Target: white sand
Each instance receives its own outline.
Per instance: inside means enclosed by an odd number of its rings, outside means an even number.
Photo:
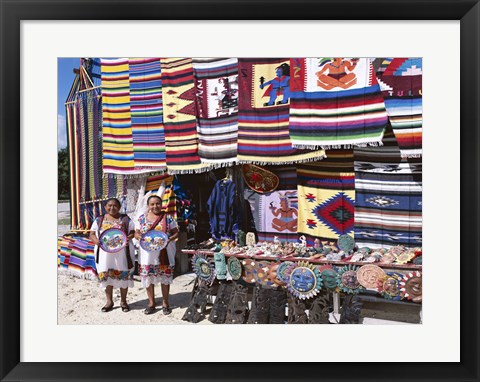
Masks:
[[[160,285],[155,287],[157,311],[150,315],[145,315],[143,311],[147,305],[147,294],[136,276],[135,287],[129,289],[127,300],[131,310],[127,313],[121,311],[120,304],[120,289],[114,289],[114,309],[106,313],[100,311],[105,304],[105,293],[99,286],[98,282],[62,274],[58,274],[58,324],[90,324],[94,325],[103,324],[109,325],[116,324],[189,324],[181,319],[188,306],[190,299],[195,277],[194,273],[188,273],[175,278],[170,291],[170,305],[173,310],[170,315],[163,315],[161,310],[162,302]],[[205,319],[197,324],[213,324]]]

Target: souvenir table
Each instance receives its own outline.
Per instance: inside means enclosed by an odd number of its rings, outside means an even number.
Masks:
[[[192,255],[193,268],[197,278],[190,306],[183,319],[192,322],[198,322],[205,312],[208,296],[216,296],[209,318],[213,323],[284,323],[285,306],[288,306],[288,323],[328,323],[328,312],[342,313],[339,323],[358,323],[361,304],[357,295],[375,291],[386,300],[406,300],[421,304],[421,276],[422,264],[408,263],[413,257],[396,255],[397,263],[353,261],[358,253],[349,255],[341,260],[334,260],[322,258],[290,256],[281,257],[247,253],[239,249],[234,253],[221,253],[218,248],[209,249],[182,249],[183,254]],[[241,263],[231,273],[240,273],[234,278],[230,273],[230,267],[233,262]],[[236,316],[232,318],[232,312],[236,312]],[[228,279],[226,268],[229,268]]]

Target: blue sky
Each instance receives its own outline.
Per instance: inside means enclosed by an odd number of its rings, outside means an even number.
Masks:
[[[80,62],[80,58],[58,58],[58,81],[57,104],[57,146],[58,150],[67,147],[66,124],[65,102],[69,92],[75,76],[73,72],[74,68],[79,68]]]

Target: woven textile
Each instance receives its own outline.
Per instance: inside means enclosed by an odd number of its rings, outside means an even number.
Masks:
[[[165,169],[166,165],[165,140],[163,122],[162,87],[160,62],[160,58],[129,58],[129,75],[132,131],[135,169],[149,169],[156,170]]]
[[[355,241],[361,246],[368,246],[373,248],[403,245],[410,247],[422,246],[422,163],[409,163],[411,159],[402,158],[397,142],[390,126],[388,126],[384,138],[384,146],[378,147],[355,148],[355,163]]]
[[[74,230],[80,228],[79,224],[80,214],[80,176],[78,156],[78,140],[76,119],[75,116],[77,111],[74,103],[66,105],[67,134],[69,151],[69,171],[70,175],[71,213],[71,226]]]
[[[367,58],[352,59],[348,58],[292,58],[291,63],[292,71],[290,117],[290,137],[294,147],[303,148],[349,148],[353,146],[371,144],[376,145],[381,144],[384,130],[388,120],[382,95],[373,68],[371,59]]]
[[[151,191],[157,191],[160,187],[162,183],[165,183],[165,185],[170,185],[173,181],[173,176],[165,173],[163,174],[157,175],[153,175],[149,176],[146,180],[146,184],[145,189],[146,192]]]
[[[193,66],[195,79],[196,97],[197,129],[199,141],[198,152],[202,162],[210,163],[219,167],[231,164],[236,161],[237,151],[238,107],[238,63],[236,58],[220,59],[201,59],[193,58]]]
[[[192,58],[168,58],[161,59],[162,77],[162,86],[164,110],[164,121],[167,164],[169,173],[189,173],[207,171],[206,166],[201,164],[200,158],[198,154],[198,139],[196,123],[195,91]]]
[[[59,272],[81,278],[93,279],[97,279],[97,276],[93,243],[89,239],[82,237],[72,237],[64,236],[58,238],[58,260],[57,260]]]
[[[102,159],[101,152],[102,142],[100,133],[102,120],[101,115],[101,102],[100,98],[95,91],[85,91],[78,94],[75,104],[77,119],[77,128],[78,144],[77,159],[79,166],[81,190],[80,197],[81,201],[95,200],[103,197]]]
[[[308,243],[313,245],[314,238],[324,240],[337,240],[339,235],[346,234],[353,235],[354,223],[355,181],[353,166],[353,150],[329,150],[327,154],[327,158],[319,162],[297,166],[299,215],[298,220],[298,233],[306,235]]]
[[[324,158],[324,151],[316,151],[316,152],[293,149],[289,135],[290,71],[289,58],[280,59],[239,59],[239,90],[238,141],[238,160],[242,163],[253,163],[262,165],[269,164],[280,164],[304,162]]]
[[[296,184],[296,172],[295,167],[276,167],[270,166],[268,169],[276,174],[279,178],[279,184],[277,190],[273,192],[264,194],[260,194],[248,189],[244,189],[244,197],[248,200],[252,212],[259,241],[273,242],[276,236],[282,241],[291,242],[297,242],[298,235],[297,234],[298,202]]]
[[[422,153],[422,58],[385,58],[377,71],[377,76],[385,101],[386,109],[401,151],[402,157],[411,158],[416,158],[421,157]]]
[[[101,58],[101,65],[102,96],[103,130],[103,169],[104,173],[120,174],[128,174],[135,173],[131,118],[129,82],[129,64],[127,58],[111,59],[105,59]]]

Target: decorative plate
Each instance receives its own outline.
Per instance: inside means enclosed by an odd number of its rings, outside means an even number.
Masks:
[[[364,258],[364,253],[358,252],[356,253],[351,257],[350,262],[359,262],[363,260]]]
[[[102,232],[100,236],[99,241],[100,248],[106,252],[111,253],[115,253],[120,251],[126,246],[127,242],[127,237],[125,233],[120,229],[115,228],[111,228]]]
[[[406,264],[412,260],[415,256],[416,255],[412,252],[405,252],[398,255],[396,261],[394,261],[398,264]]]
[[[253,271],[255,278],[255,282],[260,285],[268,287],[270,287],[274,285],[272,281],[269,278],[269,274],[270,266],[269,262],[261,261],[257,261],[254,267]]]
[[[357,278],[359,283],[364,287],[370,289],[376,289],[377,287],[378,280],[383,278],[385,275],[385,273],[382,268],[381,268],[376,265],[368,264],[370,265],[364,265],[359,268],[357,272]]]
[[[396,256],[393,253],[387,252],[388,253],[384,253],[381,258],[381,262],[384,263],[388,264],[392,263],[396,260]]]
[[[254,272],[254,269],[256,265],[256,261],[252,259],[244,259],[246,260],[242,260],[241,265],[242,263],[242,279],[248,283],[255,283],[256,280]]]
[[[293,262],[289,261],[283,261],[278,267],[276,271],[276,276],[280,281],[281,282],[285,284],[288,283],[288,276],[286,273],[287,268],[294,264]]]
[[[388,252],[394,254],[396,256],[397,256],[403,253],[407,250],[405,246],[399,245],[395,246],[394,246],[389,249]]]
[[[400,281],[404,275],[396,272],[388,272],[382,277],[377,280],[377,290],[384,298],[392,300],[401,300],[400,289]]]
[[[352,236],[348,235],[349,234],[345,234],[339,236],[337,243],[338,248],[343,251],[348,253],[349,252],[353,250],[355,246],[355,242]]]
[[[323,284],[326,288],[334,290],[338,287],[338,280],[337,278],[338,274],[337,272],[332,265],[324,265],[319,267],[319,270],[321,274],[322,278]]]
[[[142,235],[140,241],[140,245],[145,251],[152,252],[158,251],[163,249],[167,246],[168,242],[168,237],[166,233],[162,231],[152,230]]]
[[[279,267],[282,263],[275,262],[277,263],[272,262],[270,265],[268,275],[269,280],[274,284],[278,286],[281,286],[286,284],[284,283],[277,278],[277,271]]]
[[[208,261],[204,254],[195,254],[192,258],[191,263],[192,261],[192,266],[193,270],[200,280],[204,281],[209,284],[211,284],[215,278],[215,269],[214,264]]]
[[[228,258],[227,265],[228,271],[230,274],[233,280],[238,280],[241,278],[242,272],[242,267],[241,263],[237,258],[232,256]]]
[[[301,261],[287,268],[289,279],[287,287],[291,294],[300,299],[308,299],[317,295],[322,286],[322,279],[320,271],[311,263]]]
[[[405,274],[400,282],[400,287],[401,297],[405,298],[414,302],[422,302],[422,275],[420,271],[416,271]]]
[[[357,278],[357,271],[358,267],[352,265],[348,265],[343,267],[338,270],[337,280],[340,288],[343,292],[353,294],[359,293],[361,289],[363,289]]]
[[[271,172],[261,167],[251,164],[242,164],[242,171],[243,177],[248,187],[254,191],[260,193],[266,193],[274,191],[278,187],[279,181],[278,176]]]

